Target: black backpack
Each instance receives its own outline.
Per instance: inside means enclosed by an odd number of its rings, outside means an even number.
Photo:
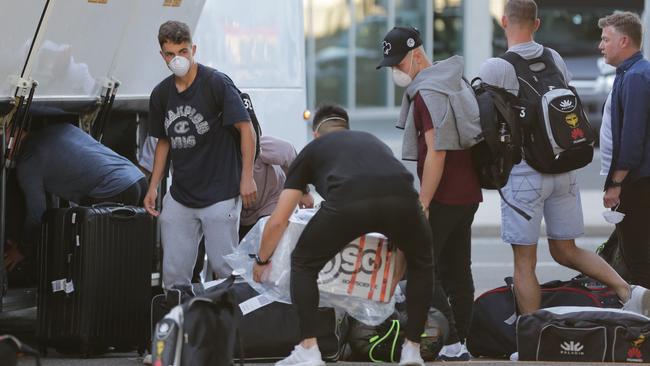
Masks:
[[[512,167],[521,161],[521,135],[518,121],[515,110],[518,106],[517,97],[502,88],[485,83],[479,78],[475,78],[471,83],[478,103],[483,140],[471,148],[472,159],[476,169],[481,187],[487,189],[500,189],[507,183]]]
[[[512,51],[500,56],[515,68],[519,85],[519,97],[522,108],[519,115],[522,123],[523,135],[524,158],[529,165],[540,173],[555,174],[566,172],[584,167],[593,160],[593,146],[596,137],[585,113],[580,100],[574,88],[568,85],[557,66],[549,49],[545,48],[541,57],[527,60]]]
[[[529,215],[506,200],[500,190],[508,181],[512,168],[521,161],[522,140],[520,122],[517,114],[521,108],[518,98],[503,88],[485,83],[479,78],[474,78],[471,83],[476,97],[479,109],[482,140],[471,148],[472,159],[481,187],[485,189],[496,189],[505,203],[516,212],[528,220],[532,219]]]
[[[152,364],[158,364],[174,366],[189,365],[232,365],[238,331],[239,318],[237,314],[238,305],[231,290],[236,278],[232,275],[221,285],[204,293],[200,296],[191,298],[174,308],[158,322],[155,328],[152,341]]]
[[[244,93],[238,90],[243,103],[250,117],[256,136],[256,142],[255,159],[259,158],[260,150],[260,138],[262,134],[261,127],[258,120],[249,94],[248,93]],[[241,140],[237,139],[238,143]]]
[[[346,361],[373,362],[379,362],[383,363],[398,362],[401,354],[401,348],[405,338],[404,328],[407,322],[405,303],[398,303],[394,313],[382,323],[376,326],[368,325],[351,318],[348,339],[352,353]],[[432,306],[428,312],[424,332],[421,337],[420,342],[421,355],[425,361],[434,361],[449,334],[449,323],[443,314]]]

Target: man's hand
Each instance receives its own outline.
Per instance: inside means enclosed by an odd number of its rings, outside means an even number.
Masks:
[[[271,263],[264,265],[260,265],[256,263],[255,263],[253,267],[253,277],[254,281],[260,283],[266,279],[267,270],[271,267]]]
[[[11,271],[26,258],[20,251],[17,244],[10,240],[6,240],[8,244],[4,253],[4,259],[5,267],[7,271]]]
[[[146,211],[151,215],[155,217],[159,217],[160,213],[156,208],[157,189],[152,189],[150,188],[147,193],[144,199],[144,206]]]
[[[620,199],[621,187],[611,187],[606,190],[603,200],[604,206],[604,207],[609,208],[615,207],[620,203]]]
[[[248,177],[246,176],[242,176],[240,184],[240,192],[244,208],[248,208],[252,206],[252,204],[256,201],[257,197],[257,187],[255,182],[252,176]]]
[[[314,201],[313,196],[309,193],[305,193],[301,198],[298,205],[300,209],[309,208],[313,208],[314,206]]]

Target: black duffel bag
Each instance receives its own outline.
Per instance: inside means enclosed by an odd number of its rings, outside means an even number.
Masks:
[[[270,361],[286,358],[301,340],[298,323],[298,315],[292,305],[274,302],[243,315],[239,304],[259,294],[247,284],[231,277],[224,282],[208,289],[201,294],[183,301],[181,305],[174,308],[157,323],[153,336],[152,353],[153,362],[160,361],[165,365],[181,366],[188,365],[230,365],[234,359],[240,361]],[[347,330],[347,316],[338,316],[333,308],[320,308],[317,313],[318,343],[323,360],[335,361],[340,358]]]
[[[476,299],[473,306],[473,315],[467,342],[468,351],[475,357],[484,357],[507,358],[513,353],[517,351],[516,334],[516,327],[517,313],[514,294],[512,288],[512,277],[505,278],[506,286],[499,287],[485,292]],[[614,291],[595,280],[583,276],[579,276],[568,281],[551,281],[541,285],[542,295],[541,307],[545,308],[557,306],[587,306],[607,308],[620,308],[622,304]]]
[[[248,361],[270,361],[282,359],[288,356],[294,348],[301,340],[298,322],[298,314],[292,305],[278,302],[273,302],[242,316],[241,308],[236,309],[240,318],[239,329],[241,344],[235,347],[235,359],[243,360]],[[336,361],[341,358],[348,328],[348,315],[338,315],[333,308],[319,308],[317,314],[317,336],[318,344],[323,360],[328,361]],[[236,283],[230,290],[238,304],[259,295],[258,293],[246,283]]]
[[[597,362],[650,362],[650,318],[634,313],[617,309],[607,309],[592,307],[555,307],[539,310],[532,314],[521,316],[517,322],[517,336],[519,361]]]

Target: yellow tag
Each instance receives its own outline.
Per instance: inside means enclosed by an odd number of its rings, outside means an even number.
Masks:
[[[163,6],[176,7],[180,7],[182,2],[182,0],[164,0],[163,5]]]

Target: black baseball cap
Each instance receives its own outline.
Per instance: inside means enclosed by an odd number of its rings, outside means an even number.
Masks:
[[[406,55],[410,51],[422,45],[422,42],[419,31],[413,27],[395,27],[386,34],[381,45],[382,47],[383,59],[375,69],[379,69],[382,67],[393,66],[397,65]]]

